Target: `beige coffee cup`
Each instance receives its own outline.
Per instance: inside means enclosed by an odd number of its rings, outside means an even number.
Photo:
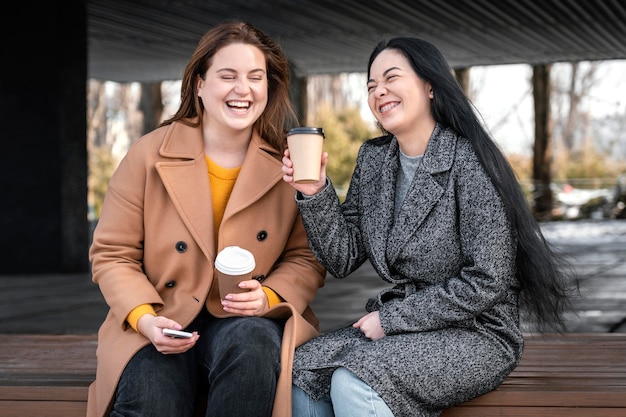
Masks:
[[[308,127],[291,128],[287,134],[288,147],[293,165],[293,178],[296,183],[314,183],[320,181],[320,174],[321,158],[323,149],[324,133],[322,128]]]
[[[220,295],[222,299],[228,294],[238,293],[248,291],[237,286],[242,281],[251,279],[251,273],[256,266],[254,256],[251,252],[238,246],[229,246],[220,251],[217,256],[215,262],[215,266],[217,273]]]

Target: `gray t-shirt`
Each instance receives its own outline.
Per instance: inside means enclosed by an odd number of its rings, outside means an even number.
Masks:
[[[399,170],[396,182],[395,205],[395,213],[398,213],[410,186],[415,173],[422,159],[423,155],[415,156],[407,156],[400,150],[399,154],[400,164],[400,170]]]

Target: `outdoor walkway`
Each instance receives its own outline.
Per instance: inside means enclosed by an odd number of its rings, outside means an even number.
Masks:
[[[541,224],[547,239],[565,254],[579,275],[581,296],[573,300],[574,311],[568,312],[568,332],[613,332],[626,333],[626,220],[590,220],[571,222],[554,222]],[[90,334],[96,332],[106,313],[107,308],[97,286],[93,284],[88,273],[79,274],[21,275],[0,276],[0,335],[12,333],[59,334]],[[349,277],[339,280],[329,276],[324,287],[320,290],[313,306],[321,322],[322,331],[327,331],[353,322],[363,314],[366,299],[375,294],[387,284],[377,278],[370,265],[367,263]]]

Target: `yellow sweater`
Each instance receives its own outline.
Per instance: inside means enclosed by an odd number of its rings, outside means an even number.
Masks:
[[[206,155],[213,206],[215,240],[217,243],[217,237],[226,206],[233,189],[241,167],[231,168],[225,168],[220,166],[214,162]]]
[[[219,227],[223,218],[226,206],[233,189],[241,167],[231,168],[225,168],[218,165],[206,155],[212,198],[213,208],[215,241],[217,242]],[[139,318],[145,314],[151,314],[156,316],[156,312],[151,304],[144,304],[137,307],[131,311],[126,319],[133,329],[137,330],[137,325]],[[281,298],[270,288],[263,286],[263,289],[268,299],[269,306],[271,307],[281,302]]]

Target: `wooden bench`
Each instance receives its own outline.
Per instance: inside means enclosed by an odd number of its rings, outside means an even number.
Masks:
[[[519,366],[499,388],[480,397],[444,411],[442,417],[537,416],[548,417],[626,417],[626,334],[609,334],[599,333],[575,334],[571,333],[563,335],[528,336],[524,355]],[[81,417],[85,416],[88,386],[95,377],[95,352],[97,343],[95,335],[0,335],[0,416],[5,417]]]
[[[594,333],[579,334],[570,333],[562,335],[527,336],[525,350],[520,363],[500,387],[493,391],[442,413],[442,417],[540,416],[545,417],[626,417],[626,334]]]

